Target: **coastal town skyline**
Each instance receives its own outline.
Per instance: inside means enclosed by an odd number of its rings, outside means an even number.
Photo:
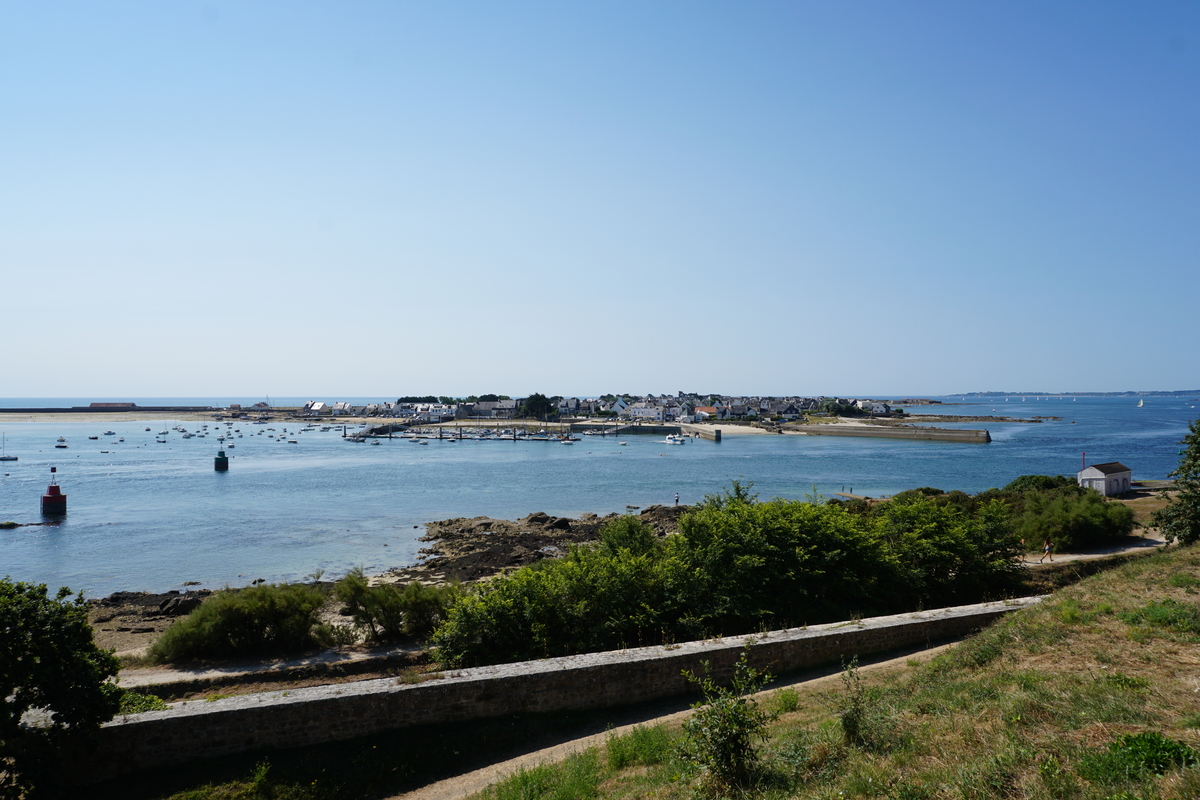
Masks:
[[[463,397],[483,387],[515,396],[557,387],[583,397],[617,386],[660,394],[707,383],[739,395],[937,396],[1018,386],[1069,387],[1079,393],[1200,385],[1188,327],[1200,289],[1200,7],[1186,2],[962,5],[920,1],[888,6],[766,2],[749,8],[712,2],[575,6],[538,2],[441,6],[389,3],[90,3],[70,1],[50,7],[6,2],[0,62],[6,160],[0,190],[3,319],[15,337],[0,352],[0,395],[8,397],[388,397],[397,384]]]

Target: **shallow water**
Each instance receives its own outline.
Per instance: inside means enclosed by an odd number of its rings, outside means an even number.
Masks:
[[[626,507],[671,503],[676,492],[686,504],[727,488],[732,480],[752,481],[760,497],[798,498],[853,489],[858,495],[881,496],[920,486],[977,491],[1004,484],[1025,473],[1073,474],[1086,450],[1088,463],[1120,461],[1133,469],[1135,479],[1162,479],[1178,464],[1178,443],[1198,411],[1181,399],[1147,398],[1143,409],[1131,398],[1034,399],[942,406],[941,413],[1063,416],[1063,420],[1032,424],[964,423],[963,427],[989,427],[994,441],[988,445],[791,436],[727,436],[723,442],[693,441],[683,446],[666,445],[659,436],[597,437],[586,437],[571,447],[551,442],[437,442],[424,446],[401,439],[385,440],[378,446],[345,442],[339,430],[302,432],[296,423],[239,424],[228,473],[214,472],[215,435],[185,440],[172,429],[165,444],[155,443],[156,433],[174,422],[26,422],[0,417],[9,452],[21,460],[0,463],[0,521],[41,522],[39,504],[54,465],[69,504],[69,514],[57,524],[0,531],[0,575],[85,590],[93,596],[124,589],[164,591],[193,580],[212,587],[301,578],[321,568],[334,577],[359,564],[370,573],[414,562],[425,522],[457,516],[521,517],[536,510],[565,516],[626,511]],[[287,432],[296,445],[268,439],[267,427]],[[67,450],[53,448],[59,435],[69,440]],[[89,441],[106,429],[118,434]]]

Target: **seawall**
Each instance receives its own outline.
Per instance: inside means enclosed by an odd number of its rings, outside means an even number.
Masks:
[[[891,439],[975,443],[991,443],[990,433],[987,429],[977,430],[949,429],[922,427],[900,427],[869,425],[844,425],[826,424],[818,425],[795,426],[787,430],[810,435],[881,438]]]
[[[776,674],[912,645],[966,636],[1005,614],[1038,602],[1040,597],[972,605],[665,646],[647,647],[453,671],[422,683],[405,684],[391,678],[176,704],[169,710],[123,716],[102,726],[96,750],[71,756],[68,771],[82,785],[146,769],[266,748],[311,745],[426,724],[492,718],[513,714],[602,709],[687,694],[692,690],[682,671],[701,672],[705,661],[716,679],[727,679],[743,648],[748,645],[751,664]]]

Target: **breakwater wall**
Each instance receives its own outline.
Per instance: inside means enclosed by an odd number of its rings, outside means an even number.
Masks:
[[[70,755],[67,773],[82,785],[151,768],[273,747],[311,745],[428,724],[500,717],[512,714],[601,709],[684,695],[694,691],[682,671],[701,673],[706,661],[715,680],[727,680],[744,647],[753,666],[777,674],[904,647],[963,637],[1005,614],[1035,604],[1040,598],[1024,599],[949,608],[749,635],[452,671],[422,683],[406,684],[390,678],[177,704],[168,710],[123,716],[102,726],[96,749]]]
[[[0,413],[23,413],[30,414],[57,413],[106,414],[111,413],[134,414],[148,412],[161,413],[184,412],[192,413],[203,412],[216,412],[224,410],[218,408],[206,406],[143,406],[111,407],[96,407],[76,406],[74,407],[36,407],[14,408],[0,408]]]
[[[991,439],[989,430],[972,430],[917,427],[902,427],[867,425],[840,425],[829,424],[823,425],[796,426],[790,430],[807,435],[879,438],[907,440],[919,440],[972,443],[990,443]]]

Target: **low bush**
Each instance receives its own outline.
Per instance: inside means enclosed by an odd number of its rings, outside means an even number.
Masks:
[[[124,690],[120,702],[119,714],[132,714],[160,710],[165,710],[169,707],[164,700],[156,695],[129,690]]]
[[[737,664],[730,687],[718,686],[707,674],[701,677],[685,671],[685,677],[700,688],[704,700],[692,705],[696,712],[683,724],[684,738],[680,746],[681,756],[704,770],[703,783],[711,790],[722,790],[746,786],[757,776],[759,755],[754,745],[755,740],[767,740],[767,725],[778,715],[763,710],[750,695],[760,690],[771,677],[750,667],[747,660],[747,651],[743,651]]]
[[[1014,518],[1017,535],[1030,543],[1049,539],[1058,551],[1077,551],[1131,534],[1135,526],[1132,509],[1122,504],[1107,501],[1093,490],[1081,490],[1077,488],[1027,494],[1023,506]]]
[[[371,641],[378,642],[394,641],[405,636],[427,635],[443,620],[460,595],[458,585],[437,586],[425,585],[415,581],[403,586],[392,584],[369,586],[362,569],[357,567],[336,585],[335,595],[345,606],[357,626],[364,630]]]
[[[319,623],[318,613],[326,600],[326,593],[316,586],[300,584],[270,584],[239,590],[227,590],[220,592],[166,630],[151,647],[149,653],[152,661],[169,662],[260,656],[275,656],[302,653],[330,643],[329,629]]]

